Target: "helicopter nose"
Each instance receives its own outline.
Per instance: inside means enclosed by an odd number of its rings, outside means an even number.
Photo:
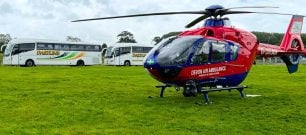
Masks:
[[[160,81],[161,77],[158,69],[160,69],[159,65],[158,64],[156,59],[154,59],[154,56],[149,57],[151,56],[148,57],[148,58],[144,60],[144,67],[149,74],[154,78]]]
[[[150,75],[156,79],[162,82],[166,82],[163,80],[166,78],[168,78],[168,79],[176,77],[180,72],[182,68],[180,67],[161,67],[158,62],[154,57],[148,57],[144,62],[144,66]]]
[[[158,66],[157,61],[154,57],[155,56],[149,56],[145,59],[144,63],[144,67],[148,69],[150,68],[154,68]]]

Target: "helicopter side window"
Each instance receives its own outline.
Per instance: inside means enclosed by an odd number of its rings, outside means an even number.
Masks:
[[[211,62],[221,62],[225,61],[226,50],[225,47],[225,43],[219,42],[212,42],[211,58]]]
[[[235,45],[234,45],[230,47],[231,51],[230,52],[230,60],[235,60],[238,56],[238,47]]]
[[[209,59],[209,54],[211,46],[210,42],[211,43],[212,42],[206,41],[208,42],[204,42],[204,43],[197,46],[196,51],[194,55],[191,60],[191,64],[197,65],[200,64],[207,63]]]

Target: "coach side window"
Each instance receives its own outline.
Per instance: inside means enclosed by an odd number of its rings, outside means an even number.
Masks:
[[[54,49],[53,44],[45,44],[46,50],[53,50]]]
[[[101,52],[102,50],[102,46],[98,45],[95,45],[94,48],[95,51]]]
[[[37,50],[53,50],[54,49],[53,44],[49,43],[37,43]]]
[[[69,45],[67,44],[62,44],[60,48],[60,49],[65,51],[69,51]]]
[[[85,47],[86,51],[90,51],[99,52],[101,51],[101,46],[97,45],[86,45]]]
[[[37,50],[44,50],[45,48],[45,44],[41,43],[38,43],[37,46]]]
[[[141,47],[133,46],[132,49],[133,53],[142,53],[143,51],[143,47]]]
[[[147,53],[154,47],[143,47],[143,53]]]
[[[61,50],[61,45],[59,44],[55,44],[54,46],[54,50]]]
[[[119,51],[120,51],[120,54],[125,54],[130,53],[131,49],[131,47],[121,47]]]
[[[83,45],[71,45],[70,50],[73,51],[84,51],[85,50],[85,46]]]
[[[35,46],[35,44],[33,43],[25,43],[23,44],[19,44],[19,51],[21,52],[25,52],[34,50]]]

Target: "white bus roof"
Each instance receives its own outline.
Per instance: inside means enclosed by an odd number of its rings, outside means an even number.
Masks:
[[[51,43],[66,44],[79,44],[94,45],[100,45],[95,43],[81,42],[75,42],[63,41],[48,39],[35,39],[25,38],[21,38],[19,39],[12,39],[11,42],[10,40],[8,44],[12,44],[27,43]]]
[[[132,46],[147,47],[155,47],[153,45],[149,45],[138,43],[114,43],[114,44],[107,46],[110,47],[127,47]]]

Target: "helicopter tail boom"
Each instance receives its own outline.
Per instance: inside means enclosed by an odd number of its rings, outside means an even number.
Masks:
[[[301,38],[301,33],[303,22],[303,20],[304,16],[294,15],[293,15],[289,25],[280,45],[279,46],[262,43],[259,43],[257,54],[262,56],[265,57],[280,57],[284,62],[287,66],[288,70],[289,73],[293,73],[297,71],[299,62],[303,56],[306,56],[306,52],[304,49],[304,45]]]

